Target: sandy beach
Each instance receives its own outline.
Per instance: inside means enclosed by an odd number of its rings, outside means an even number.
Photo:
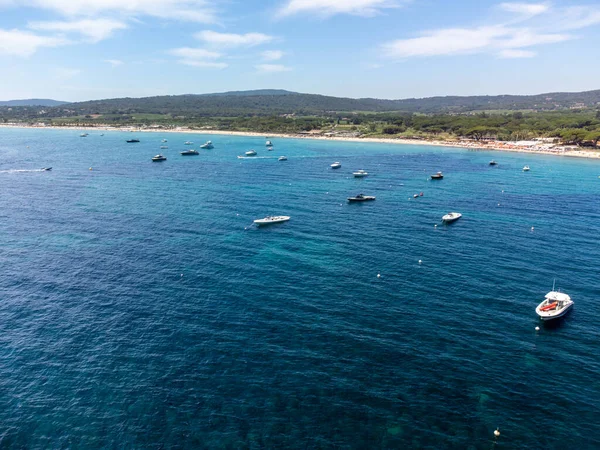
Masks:
[[[436,140],[393,138],[350,137],[334,136],[313,133],[301,134],[267,133],[231,131],[227,130],[177,128],[146,128],[124,127],[119,128],[107,126],[84,127],[58,126],[41,126],[17,124],[0,124],[0,128],[66,129],[77,131],[98,131],[109,132],[114,131],[144,133],[180,133],[214,135],[227,135],[257,137],[302,139],[353,142],[363,142],[408,145],[422,145],[459,148],[478,150],[512,152],[585,158],[600,159],[600,150],[596,151],[570,146],[555,145],[541,142],[531,145],[523,145],[518,143],[499,141],[491,141],[479,142],[471,140]]]

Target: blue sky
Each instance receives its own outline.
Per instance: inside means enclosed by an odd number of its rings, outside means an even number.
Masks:
[[[600,7],[599,1],[580,0],[525,3],[484,0],[25,0],[0,0],[0,100],[39,97],[71,101],[116,97],[200,93],[269,88],[352,97],[402,98],[441,95],[521,94],[599,89]]]

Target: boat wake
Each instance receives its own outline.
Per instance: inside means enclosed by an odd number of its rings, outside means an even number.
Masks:
[[[42,172],[47,171],[47,169],[9,169],[7,170],[0,170],[0,173],[23,173]]]

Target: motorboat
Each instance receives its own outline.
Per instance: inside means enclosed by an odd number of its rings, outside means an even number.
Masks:
[[[258,153],[254,150],[250,150],[246,152],[245,151],[245,156],[256,156],[257,154]]]
[[[527,165],[523,167],[523,171],[528,172],[526,171],[530,171],[530,167]]]
[[[342,164],[339,162],[334,162],[331,166],[330,165],[331,169],[338,169],[342,167]]]
[[[266,218],[254,220],[254,223],[260,226],[268,225],[273,224],[285,222],[290,220],[290,216],[267,216]]]
[[[359,202],[372,201],[376,199],[376,197],[374,196],[365,196],[365,195],[361,193],[353,197],[349,197],[347,200],[350,202]]]
[[[285,156],[280,156],[278,159],[278,161],[286,161],[289,159]]]
[[[267,140],[265,145],[267,146],[265,147],[272,147],[273,145],[271,141],[269,140]]]
[[[569,295],[558,291],[554,291],[554,287],[552,291],[546,294],[545,298],[536,308],[536,312],[541,320],[546,321],[557,319],[563,317],[570,311],[574,304]]]
[[[193,142],[189,141],[187,141],[183,144],[186,145],[193,145]]]
[[[138,143],[141,141],[138,139],[129,139],[125,141],[128,143]]]
[[[431,175],[431,179],[434,180],[440,180],[444,178],[442,172],[438,172],[435,174]]]
[[[359,178],[365,177],[368,176],[368,172],[365,172],[367,171],[361,169],[353,173],[354,177]]]
[[[167,159],[166,157],[161,154],[155,155],[152,159],[153,162],[157,162],[166,161]]]
[[[166,143],[167,141],[167,139],[162,139],[162,141],[160,142]]]
[[[274,149],[272,146],[271,147],[267,147],[267,151],[273,151]]]
[[[205,149],[213,149],[214,147],[212,143],[213,142],[209,140],[204,144],[201,145],[200,148]]]
[[[164,145],[159,147],[161,148],[159,149],[168,149],[168,146]]]
[[[181,155],[184,156],[199,155],[199,153],[197,150],[191,149],[189,150],[188,150],[180,152]]]
[[[494,166],[498,164],[495,160],[493,160],[489,162],[490,167],[491,166]]]
[[[52,167],[47,167],[49,168],[43,168],[40,170],[45,171],[51,171],[52,169]]]
[[[442,221],[446,223],[450,223],[455,221],[461,218],[462,216],[462,214],[457,212],[450,212],[442,217]]]
[[[88,135],[88,133],[84,133],[80,134],[80,137],[87,137]]]

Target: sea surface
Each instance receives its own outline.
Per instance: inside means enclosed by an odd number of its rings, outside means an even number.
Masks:
[[[0,129],[0,448],[269,448],[600,449],[600,177],[600,162],[594,160],[406,145],[273,139],[275,150],[267,152],[264,138],[197,134],[92,132],[84,139],[74,130]],[[539,323],[534,309],[554,283],[576,302],[573,312],[555,327]],[[187,139],[197,147],[210,138],[216,147],[191,157],[179,156]],[[292,216],[288,223],[257,229],[252,220],[281,214]],[[369,204],[347,204],[346,197],[360,193],[378,197]],[[441,217],[452,210],[464,215],[452,225],[442,225]],[[150,161],[160,150],[169,159],[161,164]],[[351,177],[358,168],[371,173],[365,180]],[[236,158],[251,148],[258,150],[256,158]],[[446,176],[441,182],[427,179],[440,169]],[[328,168],[336,160],[344,165],[339,171]],[[164,137],[169,149],[158,150]],[[142,142],[126,144],[134,136]]]

